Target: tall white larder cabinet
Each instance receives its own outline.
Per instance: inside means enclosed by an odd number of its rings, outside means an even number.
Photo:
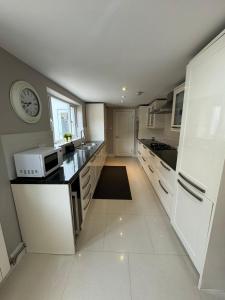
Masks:
[[[1,226],[0,224],[0,282],[2,281],[5,276],[6,276],[10,269],[10,265],[6,249],[4,238]]]
[[[101,141],[105,140],[106,134],[106,118],[105,107],[104,103],[87,103],[86,106],[86,112],[87,132],[87,136],[88,140],[95,141]]]
[[[225,156],[225,34],[221,34],[198,54],[187,66],[185,94],[177,167],[176,199],[174,208],[173,225],[186,248],[192,260],[200,274],[202,273],[206,255],[208,242],[219,190],[223,168]]]

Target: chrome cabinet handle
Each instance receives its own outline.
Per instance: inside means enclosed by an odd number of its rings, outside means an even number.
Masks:
[[[155,153],[154,155],[150,150],[149,153],[154,157],[155,157]]]
[[[204,200],[202,198],[197,195],[188,188],[178,179],[177,182],[178,180],[178,182],[184,190],[185,190],[195,198],[199,201],[201,202]]]
[[[90,203],[91,199],[91,195],[90,193],[90,198],[87,204],[85,205],[84,209],[85,211],[88,207]]]
[[[171,171],[171,169],[166,166],[161,160],[160,163],[167,171]]]
[[[180,172],[178,173],[180,177],[184,179],[184,180],[195,188],[199,190],[200,192],[205,193],[206,191],[206,190],[200,187],[196,184],[194,183],[186,177],[181,173]]]
[[[86,173],[81,175],[82,178],[86,176],[88,173],[90,169],[90,167],[88,167],[86,172],[84,172]]]
[[[144,149],[146,149],[148,148],[144,145],[143,144]]]
[[[168,191],[165,189],[160,180],[158,180],[160,186],[165,193],[168,194]]]
[[[145,158],[142,156],[143,161],[146,162]]]
[[[153,173],[154,173],[154,172],[150,166],[148,165],[149,170]]]
[[[82,187],[83,191],[88,185],[91,177],[90,174],[87,181]]]
[[[83,199],[84,201],[86,199],[89,193],[91,188],[91,184],[90,183],[88,190],[84,196]]]

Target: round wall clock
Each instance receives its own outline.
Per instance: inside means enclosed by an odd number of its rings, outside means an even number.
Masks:
[[[24,122],[29,123],[35,123],[39,121],[41,116],[42,111],[42,107],[39,95],[32,85],[24,81],[16,81],[12,86],[10,90],[10,98],[11,104],[13,108],[16,113]]]

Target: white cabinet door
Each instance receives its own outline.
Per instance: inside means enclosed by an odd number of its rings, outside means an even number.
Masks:
[[[183,83],[184,84],[180,85],[174,89],[173,100],[173,104],[171,122],[171,126],[172,130],[179,130],[179,129],[181,126],[182,114],[183,108],[184,92],[185,84]]]
[[[205,197],[200,193],[196,192],[193,188],[181,179],[179,179],[179,184],[177,181],[177,187],[176,202],[174,218],[172,223],[176,231],[184,245],[192,260],[198,271],[201,272],[204,259],[204,252],[206,248],[207,237],[209,232],[210,220],[213,206],[212,202]]]
[[[129,109],[131,110],[115,110],[114,113],[114,130],[115,128],[114,137],[114,151],[115,155],[120,156],[132,156],[134,153],[134,110]]]
[[[217,196],[225,155],[225,63],[225,34],[211,46],[205,50],[192,60],[188,66],[186,80],[186,87],[184,99],[184,105],[180,139],[177,169],[196,184],[206,190],[206,197],[214,201]]]
[[[3,234],[2,229],[0,224],[0,282],[6,276],[10,269],[10,266],[7,252],[6,248]]]

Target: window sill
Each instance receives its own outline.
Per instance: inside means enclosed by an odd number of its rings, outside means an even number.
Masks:
[[[72,139],[69,141],[68,142],[64,141],[56,143],[54,143],[54,146],[57,147],[61,147],[69,144],[72,143],[78,142],[80,139],[81,138],[75,138],[73,139]]]

